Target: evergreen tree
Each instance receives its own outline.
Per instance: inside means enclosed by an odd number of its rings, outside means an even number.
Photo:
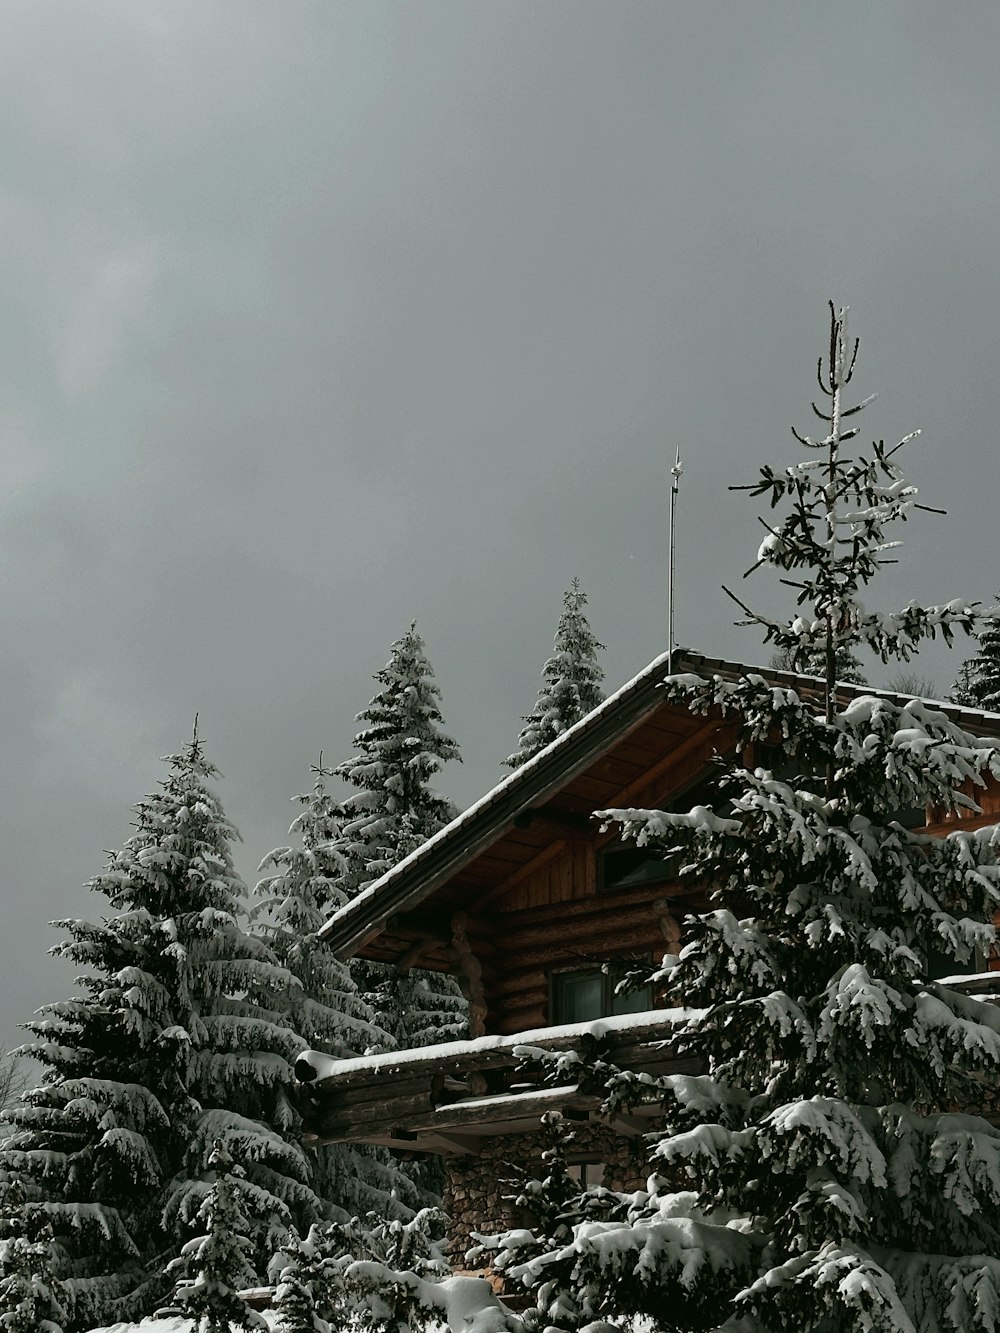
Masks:
[[[976,707],[970,688],[971,668],[970,660],[966,660],[959,669],[950,696],[951,702],[966,707]]]
[[[388,663],[374,675],[381,688],[357,720],[367,724],[355,737],[356,755],[338,766],[333,772],[357,790],[337,807],[344,824],[337,849],[344,858],[343,888],[350,898],[403,859],[454,817],[454,806],[431,789],[430,782],[447,761],[460,759],[458,746],[443,730],[439,691],[420,636],[412,623],[406,634],[392,645]],[[378,1025],[388,1032],[396,1047],[411,1048],[466,1035],[466,1004],[453,978],[415,969],[405,974],[378,964],[357,963],[354,972],[373,1007]]]
[[[966,706],[1000,712],[1000,606],[983,617],[981,628],[978,633],[979,652],[964,662],[952,693],[953,702]]]
[[[325,1262],[313,1239],[313,1232],[305,1243],[294,1232],[282,1247],[275,1291],[276,1328],[282,1333],[331,1333],[331,1324],[319,1313],[323,1305],[324,1285],[323,1269]]]
[[[524,718],[525,725],[520,734],[517,749],[503,763],[516,769],[589,713],[603,701],[602,683],[605,677],[596,656],[604,647],[593,634],[584,610],[588,598],[580,589],[577,578],[563,597],[563,610],[556,629],[553,653],[542,670],[543,683],[532,712]]]
[[[291,1217],[307,1226],[324,1211],[309,1185],[310,1167],[301,1147],[284,1136],[295,1126],[282,1094],[302,1044],[279,1017],[247,999],[249,993],[278,992],[293,982],[264,943],[248,936],[239,925],[245,889],[233,866],[230,845],[235,833],[208,783],[215,773],[196,738],[175,757],[160,791],[139,803],[134,833],[89,886],[107,900],[113,913],[95,923],[74,919],[58,923],[71,937],[55,950],[81,968],[82,995],[48,1007],[27,1026],[37,1039],[23,1049],[47,1067],[41,1084],[5,1113],[14,1130],[0,1151],[0,1171],[25,1183],[29,1207],[50,1218],[75,1328],[147,1312],[163,1298],[163,1261],[189,1229],[208,1187],[201,1178],[212,1141],[220,1136],[246,1158],[255,1194],[253,1240],[261,1264]]]
[[[709,889],[713,908],[688,923],[688,941],[655,980],[687,1008],[674,1053],[699,1058],[704,1074],[659,1077],[598,1070],[611,1113],[654,1089],[665,1109],[648,1190],[632,1195],[588,1190],[562,1208],[558,1226],[511,1234],[500,1242],[499,1267],[535,1294],[538,1322],[561,1331],[620,1314],[647,1313],[655,1329],[722,1329],[734,1333],[995,1333],[1000,1325],[1000,1131],[979,1112],[992,1109],[1000,1059],[1000,1014],[934,980],[933,961],[943,954],[951,971],[967,967],[994,942],[993,916],[1000,902],[1000,838],[993,828],[938,839],[896,823],[896,811],[918,804],[966,811],[986,772],[1000,778],[1000,757],[927,704],[868,697],[842,703],[836,696],[836,647],[864,642],[881,657],[906,659],[922,638],[972,626],[973,611],[961,601],[880,615],[865,611],[858,596],[883,560],[886,526],[914,507],[916,495],[881,442],[861,457],[847,457],[844,389],[854,368],[841,314],[832,311],[831,354],[825,377],[827,438],[802,441],[822,457],[778,472],[765,468],[753,490],[792,510],[774,529],[764,558],[784,573],[797,570],[817,620],[760,621],[778,648],[826,646],[825,702],[821,709],[751,673],[738,681],[677,675],[664,683],[668,696],[703,714],[715,709],[739,727],[736,757],[757,743],[778,744],[785,781],[734,758],[724,763],[717,801],[684,814],[644,811],[604,812],[638,843],[680,852],[687,876]]]
[[[174,1295],[175,1302],[193,1320],[193,1333],[230,1333],[234,1326],[250,1330],[268,1328],[265,1319],[247,1305],[239,1291],[255,1283],[256,1275],[251,1259],[253,1245],[248,1237],[249,1221],[244,1209],[251,1202],[243,1197],[243,1170],[231,1157],[221,1140],[216,1140],[208,1160],[208,1167],[214,1174],[214,1179],[198,1210],[197,1219],[205,1226],[205,1233],[186,1242],[180,1256],[168,1265],[168,1272],[179,1273]]]
[[[825,648],[814,648],[800,651],[793,647],[786,647],[772,653],[769,665],[776,670],[826,678],[827,668]],[[864,685],[868,683],[862,670],[860,659],[845,644],[837,644],[835,659],[835,676],[838,681],[851,684]],[[896,688],[890,684],[888,688]]]
[[[286,1009],[286,1022],[308,1047],[342,1059],[392,1045],[392,1038],[376,1026],[373,1011],[360,994],[347,965],[339,960],[318,932],[328,917],[348,900],[342,884],[347,864],[337,845],[343,831],[325,781],[333,771],[323,767],[321,755],[312,792],[298,797],[301,808],[289,831],[298,843],[271,851],[259,869],[270,872],[256,887],[262,901],[253,914],[258,930],[297,985],[263,998],[270,1007]],[[340,1220],[375,1210],[386,1216],[408,1216],[418,1201],[416,1189],[403,1168],[386,1150],[345,1144],[320,1146],[313,1154],[315,1191],[331,1205],[331,1215]]]
[[[19,1181],[7,1183],[3,1191],[3,1219],[0,1229],[0,1328],[6,1333],[61,1333],[66,1314],[61,1286],[51,1274],[52,1232],[45,1214],[28,1212],[24,1188]]]

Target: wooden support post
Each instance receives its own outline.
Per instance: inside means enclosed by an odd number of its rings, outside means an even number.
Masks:
[[[679,950],[681,935],[680,925],[671,912],[669,900],[661,897],[652,902],[652,910],[656,914],[661,931],[668,947],[667,951],[672,954],[676,954]]]
[[[472,949],[468,936],[468,913],[459,910],[451,918],[452,935],[451,948],[458,965],[459,983],[469,1004],[469,1037],[476,1038],[487,1035],[485,1023],[487,1011],[482,965]]]

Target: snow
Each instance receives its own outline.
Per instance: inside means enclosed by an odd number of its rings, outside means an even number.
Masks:
[[[151,1316],[138,1322],[120,1322],[93,1329],[88,1333],[195,1333],[195,1321],[186,1317],[175,1315],[168,1315],[164,1317]],[[265,1309],[261,1313],[270,1330],[277,1330],[277,1312],[272,1309]],[[428,1327],[428,1333],[439,1333],[432,1327]],[[438,1329],[444,1333],[444,1326],[439,1324]],[[349,1329],[344,1329],[342,1333],[349,1333]]]
[[[520,1320],[509,1314],[497,1300],[484,1279],[466,1275],[455,1275],[440,1282],[429,1282],[410,1273],[396,1274],[375,1262],[354,1265],[358,1275],[376,1280],[382,1276],[400,1278],[412,1286],[422,1306],[437,1310],[444,1318],[419,1322],[425,1333],[514,1333],[522,1327]],[[135,1323],[117,1323],[94,1329],[89,1333],[196,1333],[196,1323],[192,1319],[175,1315],[160,1318],[154,1316]],[[261,1312],[270,1333],[278,1333],[278,1316],[275,1310],[267,1309]],[[342,1326],[338,1333],[351,1333],[351,1325]],[[360,1327],[370,1327],[366,1320]]]
[[[454,1109],[455,1105],[459,1105],[463,1108],[487,1108],[495,1106],[505,1111],[514,1110],[520,1100],[529,1098],[533,1101],[552,1101],[557,1107],[568,1097],[577,1092],[577,1086],[572,1084],[543,1089],[532,1089],[519,1093],[507,1093],[476,1098],[464,1099],[459,1103],[451,1103],[438,1109],[446,1113]]]
[[[595,1020],[530,1030],[512,1035],[494,1035],[395,1052],[339,1060],[317,1051],[306,1051],[300,1057],[314,1072],[316,1080],[341,1077],[363,1071],[374,1073],[412,1063],[440,1061],[445,1064],[456,1059],[496,1051],[509,1051],[514,1054],[515,1048],[532,1045],[540,1041],[579,1040],[588,1036],[598,1039],[610,1033],[633,1032],[640,1034],[668,1025],[681,1024],[702,1012],[678,1007],[633,1014],[618,1015]]]

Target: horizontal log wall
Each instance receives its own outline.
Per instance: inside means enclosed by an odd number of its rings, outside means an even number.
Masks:
[[[658,960],[667,949],[660,911],[654,906],[665,896],[662,884],[619,900],[612,893],[565,905],[561,917],[545,920],[551,913],[525,911],[496,917],[494,972],[487,986],[491,1030],[507,1034],[548,1024],[554,1020],[549,1010],[550,973],[559,970],[585,969],[613,959],[635,956]]]
[[[614,827],[602,833],[596,819],[590,832],[558,837],[524,866],[497,885],[469,908],[472,922],[480,909],[489,920],[489,957],[484,979],[488,1009],[486,1030],[507,1034],[549,1024],[550,973],[557,970],[585,969],[610,960],[644,956],[657,961],[678,936],[665,928],[662,900],[682,893],[679,884],[654,884],[629,892],[598,893],[598,859],[602,848],[618,841]],[[630,806],[658,808],[703,776],[720,743],[720,730],[708,727],[668,764],[661,755],[645,780],[633,782],[619,794]],[[692,907],[689,897],[676,907],[677,919]]]

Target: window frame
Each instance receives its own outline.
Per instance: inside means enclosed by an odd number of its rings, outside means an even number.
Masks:
[[[649,1012],[653,1007],[654,996],[651,982],[631,994],[636,995],[646,993],[646,1008],[614,1012],[615,988],[630,968],[630,964],[637,966],[647,965],[652,969],[652,957],[645,954],[641,957],[612,959],[586,966],[569,966],[553,968],[548,971],[548,1007],[549,1023],[553,1026],[598,1021],[603,1018],[614,1017],[632,1012],[636,1013]],[[602,984],[601,1005],[602,1013],[595,1018],[583,1019],[571,1019],[557,1016],[560,980],[572,977],[593,977],[600,976]]]

